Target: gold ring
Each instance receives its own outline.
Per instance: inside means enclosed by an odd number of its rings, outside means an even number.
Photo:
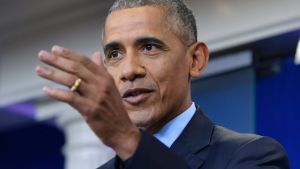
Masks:
[[[80,85],[82,80],[80,78],[76,79],[76,80],[73,85],[72,85],[70,90],[73,92],[77,90],[78,89]]]

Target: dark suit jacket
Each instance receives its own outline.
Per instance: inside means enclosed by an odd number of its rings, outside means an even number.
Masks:
[[[142,131],[142,137],[135,153],[125,164],[124,169],[289,169],[289,163],[285,152],[282,146],[271,138],[250,134],[241,134],[222,127],[215,125],[202,113],[200,109],[197,109],[196,113],[178,138],[170,148],[167,147],[154,137]],[[107,163],[97,169],[116,169],[120,167],[120,160],[116,157],[111,160]]]

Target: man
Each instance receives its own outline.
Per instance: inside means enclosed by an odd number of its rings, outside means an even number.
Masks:
[[[104,55],[103,62],[99,52],[94,54],[91,61],[85,57],[62,47],[54,46],[51,52],[41,51],[39,57],[41,61],[56,68],[52,69],[38,66],[37,73],[42,77],[70,87],[72,90],[66,90],[44,87],[45,93],[55,99],[68,103],[79,111],[91,128],[102,141],[116,152],[117,156],[99,169],[107,169],[121,168],[136,169],[237,169],[252,169],[256,168],[289,169],[289,164],[286,154],[281,146],[270,138],[249,134],[240,134],[213,124],[192,101],[190,88],[191,78],[200,76],[208,62],[209,54],[205,44],[197,41],[197,33],[195,19],[190,9],[181,0],[117,0],[112,7],[106,19],[103,33]]]

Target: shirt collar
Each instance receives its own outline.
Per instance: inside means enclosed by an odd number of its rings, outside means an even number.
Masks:
[[[161,129],[156,133],[154,134],[154,138],[155,137],[168,147],[172,147],[171,146],[180,135],[191,119],[195,113],[196,109],[194,102],[193,102],[189,108],[179,115],[170,121]]]

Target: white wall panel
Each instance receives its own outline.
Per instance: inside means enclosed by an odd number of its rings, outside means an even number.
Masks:
[[[199,35],[199,39],[203,40],[208,43],[210,50],[217,50],[231,47],[243,43],[260,39],[296,29],[300,29],[300,12],[299,8],[300,4],[300,0],[225,0],[193,0],[188,2],[193,9],[197,19]]]
[[[66,23],[65,25],[49,27],[17,37],[6,42],[3,46],[1,53],[1,61],[0,65],[1,69],[0,78],[0,106],[16,100],[25,100],[29,97],[35,97],[42,94],[42,85],[48,82],[38,77],[35,72],[36,65],[41,64],[37,58],[37,54],[41,49],[50,50],[53,45],[58,44],[75,50],[88,56],[91,56],[93,52],[101,49],[101,34],[100,25],[101,21],[95,17],[91,18],[85,18],[81,20],[77,20],[76,22]]]

